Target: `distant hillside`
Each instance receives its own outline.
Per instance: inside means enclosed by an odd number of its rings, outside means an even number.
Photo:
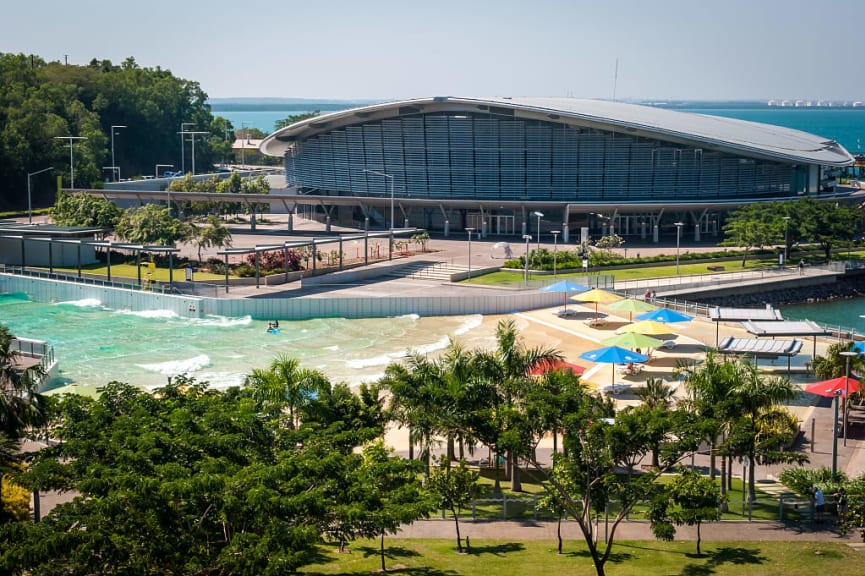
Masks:
[[[207,101],[213,112],[248,111],[280,111],[288,109],[299,109],[329,111],[336,111],[371,104],[377,102],[372,100],[339,100],[291,98],[212,98]]]

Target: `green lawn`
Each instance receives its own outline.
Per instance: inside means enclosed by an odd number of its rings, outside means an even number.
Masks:
[[[112,280],[121,281],[125,279],[137,282],[138,274],[136,264],[112,264],[111,268]],[[107,277],[107,266],[100,264],[96,264],[81,267],[83,273],[99,275]],[[157,266],[152,272],[152,280],[160,282],[169,282],[169,268]],[[215,281],[224,280],[225,276],[211,273],[195,272],[193,279],[199,281]],[[185,280],[185,274],[184,267],[175,267],[173,272],[174,280]],[[77,268],[64,268],[54,267],[55,272],[63,272],[69,274],[77,274]],[[141,274],[142,280],[147,277],[147,273],[152,271],[142,261]]]
[[[863,554],[841,543],[773,542],[702,542],[702,557],[695,554],[695,542],[622,541],[615,544],[612,555],[606,566],[606,575],[617,576],[655,574],[692,576],[758,574],[762,576],[812,576],[817,571],[825,571],[835,576],[850,576],[863,574]],[[566,540],[563,555],[556,554],[556,540],[544,541],[471,540],[471,554],[457,554],[454,540],[398,539],[387,538],[385,542],[388,570],[399,574],[431,576],[447,575],[476,576],[527,574],[533,576],[588,576],[596,574],[585,545],[581,542]],[[302,573],[312,575],[368,574],[380,570],[379,544],[378,540],[363,540],[350,545],[351,553],[335,553],[336,544],[323,545],[320,549],[327,561],[301,569]],[[704,533],[710,533],[713,526],[707,525]]]

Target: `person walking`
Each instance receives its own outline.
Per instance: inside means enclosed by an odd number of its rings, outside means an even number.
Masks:
[[[819,487],[815,487],[814,497],[815,515],[816,522],[822,522],[824,518],[825,508],[825,499],[823,491]]]
[[[845,523],[848,510],[848,499],[844,488],[841,486],[835,494],[835,499],[837,508],[838,520],[838,524],[841,525]]]

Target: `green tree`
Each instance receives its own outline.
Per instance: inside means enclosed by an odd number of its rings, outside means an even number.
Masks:
[[[300,423],[299,418],[302,408],[318,395],[319,391],[329,386],[327,379],[320,371],[301,368],[299,361],[295,358],[280,354],[270,364],[266,370],[255,369],[247,380],[247,384],[260,409],[277,423],[278,427],[297,428]],[[283,415],[287,410],[287,420]]]
[[[380,440],[365,447],[363,451],[363,462],[362,466],[363,482],[371,497],[365,502],[372,526],[378,531],[380,539],[381,572],[387,572],[385,560],[385,535],[397,532],[403,525],[410,524],[420,518],[428,517],[433,502],[424,491],[419,480],[419,462],[395,457]]]
[[[50,213],[52,221],[58,226],[115,228],[123,211],[111,201],[84,193],[70,193],[60,192]]]
[[[274,130],[278,130],[295,123],[314,118],[320,115],[320,110],[315,110],[313,111],[304,113],[297,115],[291,115],[285,118],[286,119],[277,120],[274,125]]]
[[[696,526],[697,533],[696,546],[696,554],[701,555],[701,527],[703,522],[720,520],[719,509],[723,499],[718,487],[711,479],[683,466],[679,466],[676,475],[653,500],[649,515],[653,532],[658,539],[672,541],[675,535],[674,525]]]
[[[748,252],[752,248],[762,248],[767,245],[773,245],[783,242],[783,228],[778,227],[779,217],[777,210],[769,203],[746,205],[730,212],[723,227],[725,238],[719,245],[733,246],[743,249],[742,267],[744,268]]]
[[[193,239],[198,251],[198,260],[202,262],[202,249],[214,247],[219,248],[231,247],[232,243],[232,237],[231,233],[220,217],[210,214],[202,224],[192,223]]]
[[[178,242],[187,240],[191,234],[191,228],[189,224],[172,217],[168,208],[154,204],[146,204],[137,208],[128,210],[122,215],[115,228],[115,234],[122,239],[136,244],[170,246]]]
[[[861,208],[853,205],[821,201],[811,198],[805,198],[798,201],[801,203],[796,212],[801,215],[802,219],[798,226],[806,239],[813,242],[817,242],[823,250],[827,261],[831,259],[831,250],[836,246],[849,244],[852,240],[862,229],[863,214]]]
[[[450,511],[455,524],[458,553],[463,551],[458,518],[462,508],[469,504],[479,494],[478,472],[470,470],[463,459],[455,466],[451,466],[446,457],[441,457],[437,465],[432,471],[429,479],[428,488],[435,496],[441,509]]]

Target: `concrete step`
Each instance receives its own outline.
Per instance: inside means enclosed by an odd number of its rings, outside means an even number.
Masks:
[[[427,280],[439,280],[445,282],[449,282],[452,275],[460,272],[464,272],[468,270],[467,266],[458,265],[454,265],[444,262],[418,262],[400,266],[389,271],[387,275],[391,277],[408,278],[413,278]]]

